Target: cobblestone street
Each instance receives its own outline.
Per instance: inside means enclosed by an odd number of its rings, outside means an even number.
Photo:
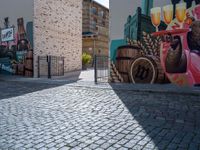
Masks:
[[[154,91],[156,92],[131,90],[129,87],[121,86],[118,89],[111,85],[86,86],[76,83],[67,84],[61,83],[57,84],[18,82],[8,82],[0,81],[0,149],[4,150],[20,149],[18,150],[29,149],[39,149],[43,150],[48,149],[59,149],[64,150],[73,149],[77,150],[81,149],[90,150],[88,149],[99,150],[113,150],[117,149],[124,150],[128,149],[139,150],[193,150],[200,150],[200,94],[196,92],[189,94],[164,92]]]

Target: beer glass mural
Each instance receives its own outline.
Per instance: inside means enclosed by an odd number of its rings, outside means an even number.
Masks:
[[[116,40],[112,39],[110,48],[111,54],[111,81],[115,82],[117,77],[117,82],[140,83],[159,83],[163,84],[168,83],[172,83],[181,86],[192,86],[200,84],[200,0],[183,0],[185,1],[177,0],[159,1],[159,6],[153,0],[142,0],[140,5],[139,5],[135,14],[127,16],[127,21],[124,26],[124,39],[120,39],[126,41],[122,44],[117,44]]]

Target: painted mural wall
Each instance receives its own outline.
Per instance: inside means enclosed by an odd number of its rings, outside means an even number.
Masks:
[[[82,67],[82,63],[81,59],[82,53],[82,0],[61,0],[57,1],[53,0],[5,0],[1,0],[1,4],[0,15],[0,74],[8,74],[32,77],[38,77],[47,76],[48,72],[48,64],[51,64],[51,74],[55,76],[60,76],[72,71],[80,71]]]
[[[3,74],[24,75],[29,76],[29,77],[33,75],[33,20],[33,0],[19,0],[15,1],[11,0],[1,0],[0,19],[0,73]]]
[[[123,2],[119,0],[110,0],[110,15],[111,20],[110,27],[110,54],[112,62],[111,63],[111,81],[116,82],[141,83],[163,83],[161,84],[172,83],[182,86],[191,86],[200,84],[200,5],[200,0],[183,0],[185,1],[177,0],[142,0],[138,1],[132,0],[124,0]]]

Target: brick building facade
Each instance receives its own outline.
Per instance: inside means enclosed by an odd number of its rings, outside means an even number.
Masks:
[[[82,65],[81,57],[82,51],[81,46],[82,48],[82,39],[81,35],[82,31],[82,0],[59,0],[61,1],[49,0],[45,1],[41,0],[34,0],[34,76],[37,76],[38,62],[37,58],[41,55],[48,55],[61,56],[65,57],[64,71],[67,72],[81,69]]]
[[[109,50],[108,52],[109,46],[109,9],[103,6],[97,2],[92,0],[83,0],[83,48],[83,52],[85,52],[89,53],[93,56],[96,54],[107,55],[108,57],[109,53]]]

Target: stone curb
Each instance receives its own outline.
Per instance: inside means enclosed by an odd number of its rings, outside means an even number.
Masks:
[[[188,89],[187,90],[183,88],[178,87],[180,88],[179,89],[175,91],[174,89],[156,89],[149,87],[149,90],[148,88],[144,89],[138,89],[141,88],[136,85],[135,86],[137,87],[126,88],[128,87],[119,87],[114,85],[113,87],[104,87],[96,85],[96,86],[79,85],[69,85],[72,86],[78,87],[93,88],[91,89],[95,88],[98,89],[96,88],[107,90],[112,90],[112,89],[116,91],[128,91],[139,92],[156,93],[163,93],[178,94],[187,95],[200,96],[200,87],[198,90]],[[111,85],[113,85],[112,83]]]

